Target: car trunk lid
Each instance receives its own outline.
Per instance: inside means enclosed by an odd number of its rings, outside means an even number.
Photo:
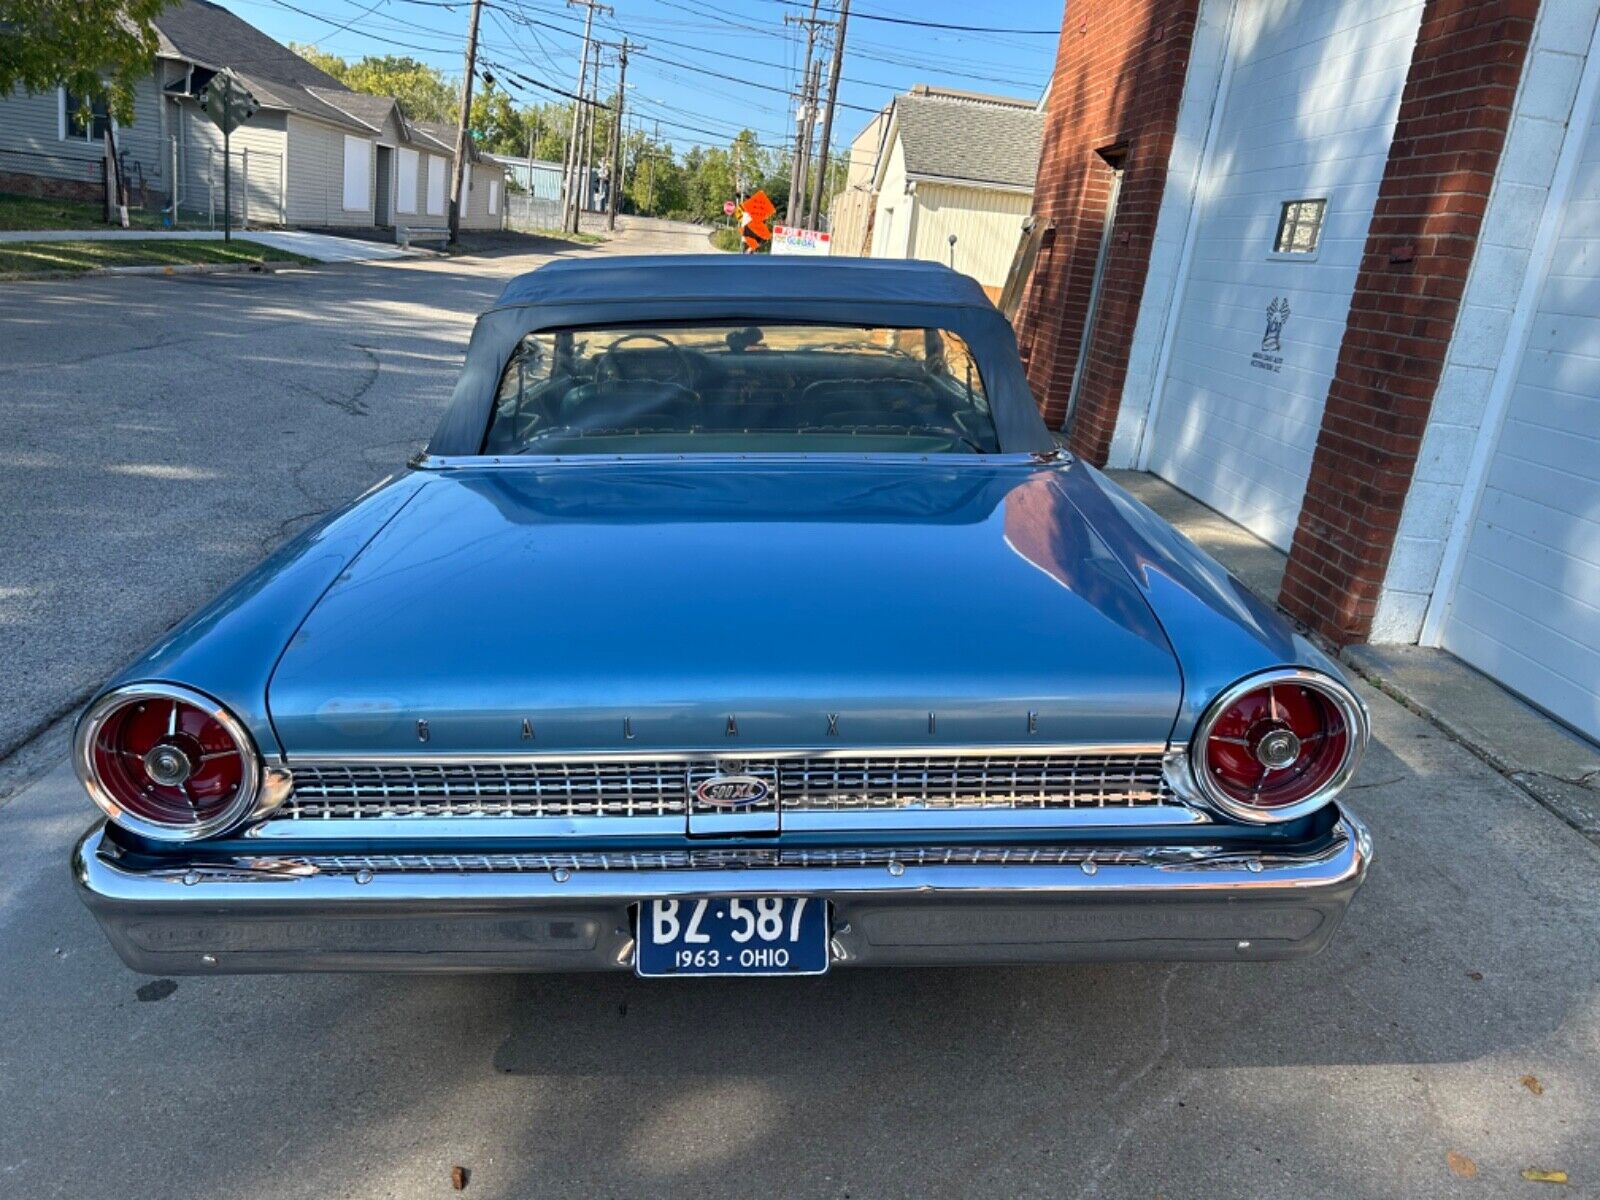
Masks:
[[[413,755],[423,759],[798,748],[1143,745],[1164,743],[1181,699],[1181,675],[1160,626],[1131,580],[1055,484],[1060,465],[1016,461],[870,460],[575,461],[441,470],[329,588],[288,644],[268,689],[271,718],[289,758]]]

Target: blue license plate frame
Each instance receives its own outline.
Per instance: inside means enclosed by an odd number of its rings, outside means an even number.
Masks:
[[[817,897],[775,896],[711,896],[640,901],[638,908],[635,973],[646,978],[689,977],[813,976],[826,973],[831,964],[829,905]]]

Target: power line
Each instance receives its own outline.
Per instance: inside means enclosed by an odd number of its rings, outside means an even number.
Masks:
[[[855,15],[860,19],[904,26],[944,30],[957,32],[1049,36],[1059,37],[1061,28],[1014,28],[946,23],[862,12],[858,10]],[[791,7],[803,7],[803,0],[774,0]],[[839,10],[829,10],[837,14]]]

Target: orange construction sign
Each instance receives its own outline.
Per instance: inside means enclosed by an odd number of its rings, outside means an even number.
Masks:
[[[743,240],[747,249],[752,251],[758,249],[761,241],[770,240],[772,233],[766,222],[776,211],[776,206],[763,191],[757,191],[743,202],[738,209]]]

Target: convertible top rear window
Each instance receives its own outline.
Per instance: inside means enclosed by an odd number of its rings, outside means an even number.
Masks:
[[[937,328],[788,324],[699,324],[692,326],[649,325],[540,331],[522,337],[501,378],[484,448],[491,454],[777,453],[884,452],[981,454],[999,452],[999,441],[981,376],[968,346],[958,335]]]

